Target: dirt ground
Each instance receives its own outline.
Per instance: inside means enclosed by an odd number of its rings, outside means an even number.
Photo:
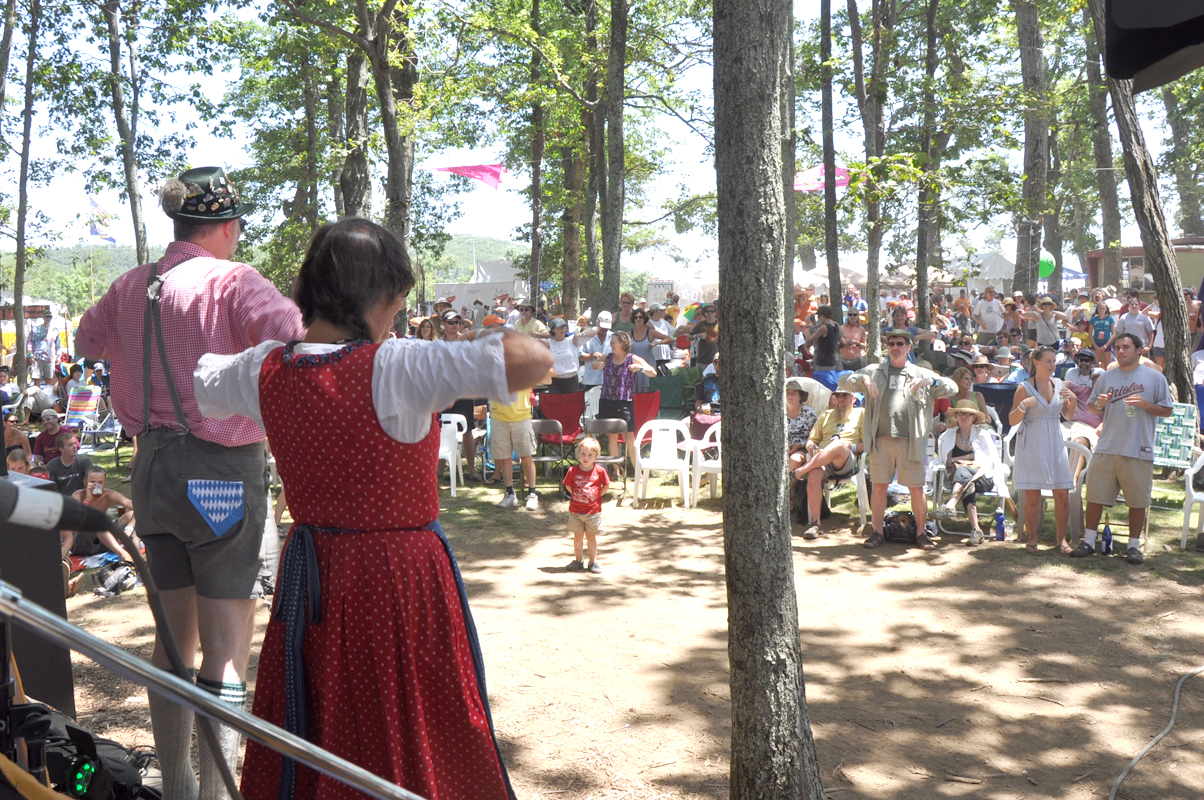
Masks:
[[[1139,567],[1100,557],[1073,563],[1052,551],[1052,533],[1037,557],[1010,541],[969,549],[949,538],[933,553],[892,544],[867,552],[845,516],[834,515],[821,539],[805,542],[795,527],[794,553],[809,710],[827,795],[838,800],[857,798],[1102,798],[1130,758],[1168,723],[1175,680],[1204,662],[1204,555],[1178,551],[1180,511],[1158,514],[1146,563]],[[445,503],[443,522],[460,561],[482,641],[494,720],[519,797],[594,798],[726,798],[730,727],[721,501],[705,499],[697,511],[678,508],[675,487],[655,479],[653,499],[640,511],[607,503],[600,576],[564,570],[573,555],[564,520],[566,505],[546,492],[539,512],[497,510],[498,489],[473,485]],[[1204,675],[1185,683],[1176,728],[1134,771],[1121,789],[1120,798],[1196,799],[1204,796]],[[145,690],[109,675],[77,655],[74,674],[81,721],[94,731],[131,745],[151,745]],[[76,597],[68,603],[71,621],[140,655],[148,656],[153,632],[142,589],[116,598]],[[268,614],[264,607],[258,614],[260,639]],[[838,495],[837,508],[848,508],[848,494]]]

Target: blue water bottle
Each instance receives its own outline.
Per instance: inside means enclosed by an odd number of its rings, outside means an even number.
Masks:
[[[995,514],[995,533],[997,541],[1004,541],[1006,534],[1005,532],[1004,517],[1002,510],[997,510]]]
[[[1102,534],[1102,555],[1111,555],[1113,551],[1113,538],[1107,518],[1105,520],[1105,525]]]

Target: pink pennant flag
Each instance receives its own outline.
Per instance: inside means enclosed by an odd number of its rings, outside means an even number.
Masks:
[[[795,191],[822,191],[824,187],[825,173],[823,165],[819,165],[807,169],[796,174],[794,186]],[[838,166],[835,170],[835,186],[839,188],[848,186],[850,182],[850,174],[848,169]]]
[[[508,171],[500,164],[458,166],[434,168],[435,170],[453,173],[468,178],[479,180],[493,188],[497,189],[503,174]]]

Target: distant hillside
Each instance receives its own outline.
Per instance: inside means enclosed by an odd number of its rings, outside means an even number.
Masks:
[[[508,258],[512,254],[529,253],[529,244],[515,243],[490,238],[462,235],[455,235],[445,246],[444,254],[454,260],[457,266],[471,269],[474,265],[473,259],[474,249],[477,260],[498,260]]]
[[[89,249],[85,244],[48,250],[43,259],[32,261],[26,275],[25,295],[68,305],[71,316],[79,315],[91,305],[94,292],[98,299],[117,277],[137,265],[136,253],[133,247],[109,245],[92,248],[92,269],[89,268]],[[478,260],[499,260],[530,251],[528,245],[484,237],[458,235],[452,237],[429,280],[466,280],[472,274],[474,249]],[[12,289],[15,255],[6,252],[0,259],[0,289]],[[156,259],[162,255],[163,247],[151,247],[151,258]]]

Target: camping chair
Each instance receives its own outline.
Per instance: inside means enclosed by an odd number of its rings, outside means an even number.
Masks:
[[[447,460],[449,469],[450,491],[452,498],[456,497],[458,477],[460,483],[464,482],[460,437],[468,430],[467,423],[463,415],[443,413],[440,415],[441,435],[437,462]]]
[[[851,483],[855,486],[858,518],[858,530],[864,528],[870,512],[870,498],[868,488],[868,453],[863,453],[856,457],[860,459],[858,467],[852,474],[839,478],[829,478],[823,470],[818,470],[824,479],[823,494],[823,500],[831,510],[832,505],[831,496],[833,489],[845,483]],[[819,521],[810,519],[809,507],[804,506],[804,515],[808,520],[808,524]],[[813,472],[807,475],[808,481]]]
[[[81,452],[96,451],[105,439],[112,439],[114,451],[116,451],[121,433],[121,426],[115,415],[110,411],[99,424],[90,424],[86,419],[78,434],[81,444]],[[118,458],[117,466],[121,466]],[[85,444],[90,440],[90,445]]]
[[[688,404],[691,408],[693,403],[687,403],[684,397],[685,379],[682,375],[668,375],[648,379],[648,390],[660,392],[660,404],[658,412],[659,417],[672,419],[680,419],[685,416]]]
[[[646,423],[656,418],[660,407],[660,391],[651,392],[638,393],[634,394],[634,425],[637,431],[641,430]],[[641,440],[636,440],[642,444]]]
[[[566,442],[560,422],[554,419],[532,419],[532,429],[536,439],[536,452],[533,457],[533,462],[545,464],[545,478],[549,475],[553,465],[558,465],[560,472],[560,483],[563,483],[566,470],[566,463],[574,460],[572,439]]]
[[[685,423],[675,420],[652,419],[641,426],[636,438],[638,444],[648,439],[650,443],[650,453],[643,457],[639,444],[632,450],[634,482],[633,489],[633,502],[638,508],[638,503],[646,497],[648,484],[653,471],[668,471],[676,473],[679,483],[682,506],[689,507],[686,489],[691,469],[690,450],[694,442]]]
[[[938,509],[945,500],[946,491],[952,491],[952,486],[946,465],[934,459],[932,470],[934,475],[933,510]],[[1008,481],[1010,477],[1010,468],[1004,460],[1002,474],[1005,483],[1001,487],[997,480],[992,491],[979,494],[979,498],[997,499],[996,512],[1004,512],[1006,502],[1009,498]],[[950,520],[945,520],[933,514],[939,532],[943,535],[969,536],[971,532],[954,530],[949,527]],[[1002,459],[1003,440],[997,431],[993,430],[989,432]],[[988,531],[984,527],[984,535]]]
[[[1185,475],[1185,493],[1181,549],[1186,549],[1189,535],[1191,515],[1194,506],[1198,504],[1202,507],[1198,517],[1198,523],[1196,527],[1197,535],[1204,533],[1204,493],[1197,492],[1193,485],[1193,479],[1204,466],[1204,455],[1201,455],[1188,470]]]
[[[604,456],[600,455],[594,462],[602,465],[615,464],[622,477],[623,489],[619,502],[625,497],[627,482],[627,451],[626,436],[628,432],[626,421],[621,419],[590,419],[583,422],[583,430],[585,434],[599,438],[603,435],[612,434],[620,434],[619,441],[619,450],[618,454],[610,453]]]
[[[88,386],[79,386],[71,390],[68,400],[67,410],[63,419],[62,424],[78,433],[88,427],[95,428],[99,427],[97,415],[101,391],[98,387]]]
[[[586,408],[585,391],[562,394],[543,393],[539,403],[544,420],[556,420],[561,425],[561,446],[573,443],[582,434],[582,419]],[[544,439],[551,444],[550,440]]]
[[[710,497],[715,498],[718,481],[722,473],[721,446],[721,422],[716,422],[707,428],[701,439],[691,441],[691,495],[690,506],[696,508],[703,473],[709,475]]]

